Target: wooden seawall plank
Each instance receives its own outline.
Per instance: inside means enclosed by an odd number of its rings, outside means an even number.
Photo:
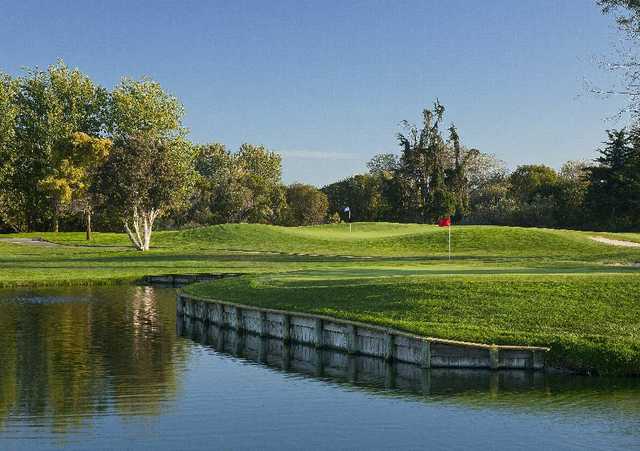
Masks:
[[[176,310],[177,314],[220,326],[283,340],[313,345],[317,348],[335,349],[349,353],[383,358],[387,360],[410,363],[426,368],[473,368],[542,370],[545,366],[544,355],[550,348],[523,346],[505,346],[449,340],[418,336],[401,331],[368,324],[310,314],[259,308],[252,306],[209,299],[178,293]]]

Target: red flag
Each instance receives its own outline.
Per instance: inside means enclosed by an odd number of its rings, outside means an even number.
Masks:
[[[437,225],[440,227],[447,227],[451,225],[451,217],[447,216],[449,217],[445,217],[438,219],[438,221]]]

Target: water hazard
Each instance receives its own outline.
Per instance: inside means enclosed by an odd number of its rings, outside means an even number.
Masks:
[[[546,375],[542,373],[445,370],[423,370],[411,365],[389,364],[379,359],[346,355],[254,336],[176,318],[174,289],[129,286],[63,289],[0,290],[0,449],[301,449],[424,449],[627,449],[640,448],[640,380]]]

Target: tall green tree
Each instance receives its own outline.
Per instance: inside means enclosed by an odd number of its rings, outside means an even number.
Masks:
[[[24,227],[21,212],[22,200],[20,195],[12,189],[12,180],[15,175],[18,155],[16,151],[15,134],[16,117],[18,112],[16,103],[17,81],[8,75],[0,72],[0,231],[4,227],[14,231],[21,231]]]
[[[86,239],[90,240],[92,236],[91,220],[95,202],[91,192],[91,187],[95,183],[98,170],[106,160],[110,152],[112,142],[106,138],[91,137],[85,133],[78,132],[71,135],[67,144],[57,146],[53,156],[53,169],[52,173],[40,181],[40,185],[50,194],[54,207],[56,222],[55,230],[57,231],[57,219],[62,211],[79,212],[83,213],[86,235]]]
[[[55,231],[57,227],[59,212],[56,207],[56,199],[57,188],[41,182],[52,175],[55,170],[55,156],[61,146],[66,146],[73,133],[82,132],[92,136],[98,136],[104,132],[104,115],[107,97],[106,91],[77,69],[70,69],[61,60],[44,71],[37,69],[28,69],[24,75],[17,78],[17,90],[14,98],[17,111],[14,131],[15,135],[15,149],[14,170],[8,190],[21,200],[22,220],[29,230],[42,227],[49,221]]]
[[[298,226],[322,224],[326,220],[328,205],[327,195],[313,186],[299,183],[295,183],[287,187],[286,192],[286,206],[282,213],[280,223],[289,226]]]
[[[456,223],[461,222],[463,218],[469,214],[470,210],[470,196],[469,167],[473,161],[477,159],[480,153],[477,149],[466,150],[461,145],[459,136],[455,126],[451,125],[449,129],[450,134],[449,137],[451,156],[451,160],[450,168],[447,175],[447,185],[453,197],[454,209],[453,218]]]
[[[159,83],[149,78],[135,80],[124,77],[110,94],[108,111],[107,126],[109,132],[115,138],[143,134],[153,139],[168,139],[182,137],[188,132],[182,123],[184,115],[184,107],[176,97],[164,90]]]
[[[330,214],[339,213],[346,217],[343,212],[345,207],[349,207],[351,212],[351,219],[354,221],[376,221],[380,219],[383,204],[381,178],[377,176],[369,174],[359,174],[334,183],[326,186],[321,189],[328,197]]]
[[[417,197],[417,205],[421,210],[420,218],[424,222],[432,222],[439,217],[452,215],[455,211],[455,200],[453,195],[446,184],[447,145],[440,130],[445,110],[444,106],[436,100],[432,109],[424,109],[423,114],[423,121],[421,129],[403,120],[405,132],[398,134],[398,140],[402,149],[401,168],[404,177],[410,184],[408,190],[414,190]]]
[[[197,187],[188,214],[189,221],[202,224],[238,222],[273,223],[277,221],[286,203],[285,190],[281,180],[281,156],[263,147],[244,143],[235,154],[227,150],[224,145],[215,143],[198,147],[195,164],[198,175]]]
[[[242,185],[248,189],[251,194],[245,199],[241,209],[241,221],[264,223],[274,223],[280,214],[280,210],[285,206],[285,192],[281,179],[282,163],[280,155],[264,147],[245,143],[241,145],[240,149],[234,157],[236,166]]]
[[[608,131],[608,140],[600,151],[600,155],[596,160],[597,165],[587,168],[590,183],[586,194],[585,203],[589,209],[591,218],[596,222],[596,226],[607,229],[630,230],[638,230],[640,226],[640,132],[635,130],[629,132],[624,129]]]

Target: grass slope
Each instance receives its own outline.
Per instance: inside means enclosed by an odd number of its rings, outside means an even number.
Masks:
[[[56,248],[0,242],[0,286],[97,283],[132,280],[148,274],[210,272],[250,272],[252,277],[193,286],[187,289],[232,301],[314,312],[383,324],[431,336],[499,343],[552,345],[552,361],[569,367],[619,373],[640,373],[639,325],[640,321],[640,250],[606,245],[589,239],[595,235],[640,242],[640,234],[606,234],[559,230],[482,226],[453,227],[453,261],[447,261],[447,230],[427,225],[371,223],[355,223],[351,234],[345,224],[294,228],[243,224],[154,233],[152,251],[141,253],[132,249],[125,234],[95,234],[95,239],[88,244],[81,233],[10,235],[4,237],[40,237],[59,244]]]
[[[429,277],[420,276],[380,278],[375,279],[352,277],[335,278],[300,273],[293,275],[246,277],[192,285],[185,288],[187,292],[211,298],[272,308],[301,311],[378,324],[428,336],[502,344],[521,344],[551,346],[550,363],[561,367],[603,373],[640,374],[640,278],[636,275],[576,275],[554,276],[509,275]]]

